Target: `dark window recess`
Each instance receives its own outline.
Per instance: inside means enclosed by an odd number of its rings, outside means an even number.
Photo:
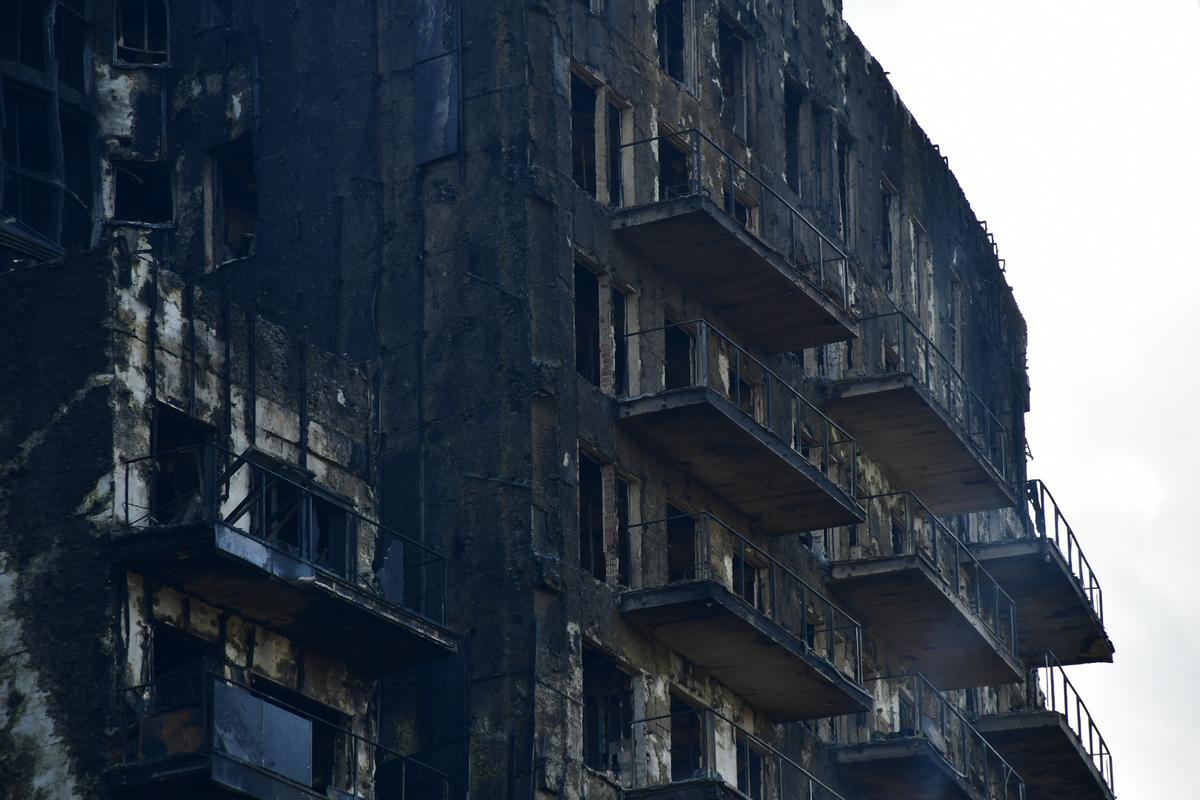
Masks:
[[[600,386],[600,350],[599,283],[596,275],[581,264],[576,263],[574,272],[575,290],[574,306],[575,316],[575,347],[577,372],[595,385]]]
[[[151,506],[152,517],[161,525],[179,525],[199,521],[202,517],[204,505],[204,462],[206,450],[203,446],[215,440],[215,430],[208,425],[164,406],[159,406],[156,412],[153,433],[156,471]]]
[[[686,27],[685,22],[686,0],[659,0],[656,10],[655,22],[658,45],[659,66],[672,77],[682,82],[686,82]]]
[[[345,717],[337,711],[298,692],[293,691],[273,682],[253,676],[251,684],[252,688],[263,695],[279,702],[280,706],[301,716],[297,722],[307,718],[311,725],[311,749],[307,754],[311,768],[311,780],[310,787],[321,792],[343,786],[344,782],[337,782],[339,765],[344,768],[354,768],[348,761],[350,755],[346,752],[347,738],[341,730],[346,722]],[[263,735],[288,741],[295,741],[284,737],[285,732],[281,730],[263,730]],[[287,717],[280,717],[279,721],[284,722]]]
[[[69,248],[85,247],[90,243],[92,231],[92,216],[93,184],[90,134],[87,122],[72,113],[63,110],[60,114],[60,127],[63,149],[64,192],[61,242]]]
[[[596,196],[596,89],[572,72],[571,77],[571,124],[572,170],[575,183],[590,194]]]
[[[187,674],[196,675],[202,668],[202,663],[205,656],[211,654],[214,648],[206,642],[161,623],[155,623],[152,627],[152,670],[153,680],[158,682],[164,679]]]
[[[801,145],[800,127],[803,96],[801,90],[790,81],[786,81],[785,91],[785,176],[788,186],[801,195]]]
[[[836,156],[839,232],[844,242],[849,243],[851,238],[851,206],[853,189],[851,175],[851,144],[846,134],[839,131],[836,146]]]
[[[697,561],[696,544],[697,532],[695,519],[682,510],[668,503],[666,528],[667,538],[667,560],[668,582],[673,583],[697,578]]]
[[[892,551],[893,555],[901,555],[907,552],[906,542],[907,538],[904,525],[901,520],[893,518],[890,524],[890,531]]]
[[[116,41],[116,60],[129,64],[165,64],[169,58],[169,29],[167,5],[165,0],[117,0]]]
[[[882,264],[885,274],[885,287],[890,288],[894,279],[897,244],[896,239],[898,233],[899,213],[899,197],[885,185],[881,185],[881,194],[882,229],[881,234]]]
[[[684,781],[697,777],[704,777],[704,742],[703,711],[694,708],[686,701],[672,693],[671,699],[670,746],[672,782]]]
[[[686,329],[677,324],[669,324],[664,331],[665,389],[668,390],[691,387],[693,383],[692,370],[692,337]]]
[[[82,0],[59,0],[55,7],[54,38],[59,81],[81,93],[85,92],[89,50],[87,46],[88,28],[84,14],[84,5]]]
[[[214,158],[215,191],[216,207],[214,217],[215,247],[218,261],[222,262],[246,257],[256,252],[257,211],[257,190],[253,141],[247,137],[235,142],[217,153]]]
[[[0,26],[0,57],[13,61],[38,70],[44,70],[46,66],[45,49],[45,38],[47,30],[45,0],[9,0],[5,4],[5,23]]]
[[[737,748],[736,766],[737,770],[737,782],[739,791],[752,800],[763,800],[766,796],[764,775],[765,771],[764,764],[765,760],[760,750],[744,735],[738,735],[736,744]]]
[[[621,396],[627,394],[629,385],[629,370],[627,329],[628,297],[619,290],[613,289],[610,295],[612,328],[614,340],[614,391],[616,395]]]
[[[602,581],[606,580],[606,566],[603,523],[603,491],[602,468],[600,464],[582,453],[579,453],[579,486],[578,491],[580,543],[580,567],[598,580]]]
[[[906,697],[899,697],[899,734],[906,736],[911,736],[918,735],[917,724],[917,710],[915,705],[911,700]]]
[[[583,651],[583,690],[584,722],[583,743],[585,764],[593,769],[609,772],[619,776],[629,773],[633,766],[632,730],[633,706],[632,681],[612,660],[586,646]]]
[[[745,49],[744,41],[727,21],[721,19],[718,23],[718,53],[720,65],[720,84],[722,92],[722,120],[744,138],[748,138],[747,133],[747,105]]]
[[[607,116],[606,123],[606,139],[608,163],[608,198],[610,205],[621,206],[623,201],[622,126],[622,120],[623,108],[608,102],[606,109]]]
[[[691,185],[688,154],[671,140],[663,138],[659,143],[659,200],[666,201],[690,195],[691,191]]]
[[[753,219],[753,206],[743,200],[735,189],[730,193],[727,189],[726,196],[726,207],[727,211],[734,220],[744,227],[750,227]]]
[[[115,205],[114,212],[116,220],[154,224],[170,223],[173,218],[173,198],[170,171],[165,165],[140,162],[115,162],[114,166],[115,180]]]
[[[734,553],[732,559],[732,571],[733,589],[741,598],[758,610],[765,611],[765,583],[763,579],[763,571],[766,565],[766,560],[762,555],[748,548],[743,553]]]
[[[617,517],[618,583],[625,587],[631,587],[632,555],[632,549],[630,525],[632,494],[630,482],[619,477],[616,481],[616,507]]]

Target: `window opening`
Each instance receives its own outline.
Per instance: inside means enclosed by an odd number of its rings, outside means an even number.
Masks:
[[[838,206],[838,219],[839,231],[843,241],[849,245],[852,237],[852,198],[853,190],[852,173],[851,142],[848,135],[844,130],[839,128],[836,145],[836,155]]]
[[[669,584],[698,578],[697,545],[697,527],[695,518],[687,515],[685,511],[668,503],[666,524],[667,542],[667,567]]]
[[[347,781],[339,781],[339,765],[353,770],[358,766],[349,764],[347,751],[348,738],[342,731],[346,717],[336,710],[305,695],[255,675],[251,679],[251,687],[266,697],[277,701],[283,707],[311,721],[311,741],[309,754],[311,766],[311,788],[323,793],[328,789],[348,789]],[[292,722],[296,717],[264,714],[264,728],[260,734],[268,738],[285,740],[290,731],[271,729],[270,722],[280,725]]]
[[[686,60],[686,0],[659,0],[656,9],[655,25],[658,42],[658,51],[660,67],[670,76],[683,83],[687,83]]]
[[[899,214],[899,198],[897,194],[885,181],[881,185],[882,217],[882,224],[881,242],[883,254],[882,262],[885,273],[885,287],[890,290],[893,284],[896,267],[896,257],[898,252]]]
[[[158,406],[155,416],[153,435],[156,468],[151,505],[151,516],[161,525],[178,525],[200,520],[204,509],[205,473],[203,466],[207,450],[202,446],[215,441],[215,432],[212,427],[165,406]]]
[[[619,476],[616,481],[616,492],[618,568],[618,583],[625,587],[631,587],[632,555],[632,550],[630,524],[633,498],[631,482]]]
[[[115,186],[114,215],[116,220],[149,224],[169,224],[173,219],[173,198],[169,168],[161,164],[139,162],[114,162]]]
[[[60,0],[54,7],[54,50],[56,57],[59,81],[81,93],[85,91],[88,53],[87,38],[88,29],[82,0]]]
[[[584,758],[587,766],[619,776],[630,773],[633,765],[632,730],[633,708],[633,688],[631,678],[609,658],[586,645],[583,649]]]
[[[165,0],[117,0],[116,39],[116,60],[128,64],[164,64],[169,60],[169,27],[167,6]]]
[[[670,709],[671,719],[670,742],[671,768],[672,782],[679,782],[703,775],[704,765],[704,735],[702,711],[672,692]]]
[[[765,759],[763,753],[746,735],[739,733],[737,737],[737,784],[740,792],[753,800],[765,800],[766,796],[765,789],[766,783],[764,779],[765,769]]]
[[[799,87],[789,80],[785,86],[785,175],[787,184],[798,195],[802,195],[801,186],[801,136],[800,131],[803,94]]]
[[[247,257],[256,252],[257,206],[257,190],[253,142],[249,137],[244,137],[219,151],[214,158],[216,212],[214,216],[215,250],[219,263]]]
[[[692,194],[688,152],[683,149],[684,141],[678,137],[664,136],[658,140],[659,148],[659,199],[664,202]]]
[[[669,390],[689,387],[693,385],[693,370],[692,337],[689,331],[683,326],[669,322],[664,331],[665,390]]]
[[[628,330],[628,298],[622,291],[613,288],[610,295],[612,332],[614,339],[614,392],[619,396],[627,394],[629,387],[629,342],[627,338]]]
[[[606,581],[606,565],[603,522],[603,489],[602,466],[596,461],[580,451],[579,458],[579,475],[578,504],[580,539],[580,567],[598,580]]]
[[[46,25],[44,0],[15,0],[6,11],[7,20],[5,25],[0,27],[0,57],[16,62],[40,71],[45,69],[45,38]]]
[[[747,546],[740,552],[734,551],[732,558],[732,575],[734,592],[756,609],[763,612],[767,611],[766,584],[763,573],[768,563],[764,554],[756,549]]]
[[[600,335],[599,282],[597,276],[585,266],[576,261],[574,273],[575,351],[576,369],[579,374],[596,386],[600,386]]]
[[[720,83],[722,94],[722,120],[744,139],[748,139],[747,130],[747,115],[746,57],[744,41],[731,24],[722,17],[718,22],[718,54],[720,70]]]
[[[571,112],[572,172],[575,184],[596,197],[596,104],[597,96],[596,89],[583,80],[576,73],[571,73]]]
[[[606,106],[606,135],[608,178],[608,203],[613,206],[620,206],[623,202],[624,187],[623,142],[624,116],[629,110],[609,100]]]

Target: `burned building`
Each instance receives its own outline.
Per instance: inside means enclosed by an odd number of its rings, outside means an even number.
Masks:
[[[11,0],[0,18],[2,125],[0,492],[0,782],[9,797],[511,798],[1112,800],[1112,758],[1065,668],[1112,658],[1099,583],[1054,496],[1026,474],[1026,331],[992,239],[939,154],[842,18],[838,0],[575,0],[250,3],[246,0]]]

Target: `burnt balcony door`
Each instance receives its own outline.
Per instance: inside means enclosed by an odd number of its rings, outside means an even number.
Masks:
[[[668,506],[667,539],[668,574],[670,582],[678,582],[695,579],[697,569],[697,528],[695,518],[673,506]]]

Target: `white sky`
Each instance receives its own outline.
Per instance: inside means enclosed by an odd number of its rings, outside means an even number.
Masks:
[[[1200,0],[844,0],[844,17],[884,68],[930,139],[941,146],[977,214],[995,233],[1029,329],[1032,409],[1026,420],[1033,455],[1029,476],[1044,478],[1070,519],[1103,586],[1107,627],[1117,649],[1114,664],[1068,668],[1114,754],[1116,792],[1125,799],[1199,800],[1200,696],[1193,675],[1200,667],[1200,553],[1197,463],[1200,453],[1197,363],[1200,359],[1200,202]]]

